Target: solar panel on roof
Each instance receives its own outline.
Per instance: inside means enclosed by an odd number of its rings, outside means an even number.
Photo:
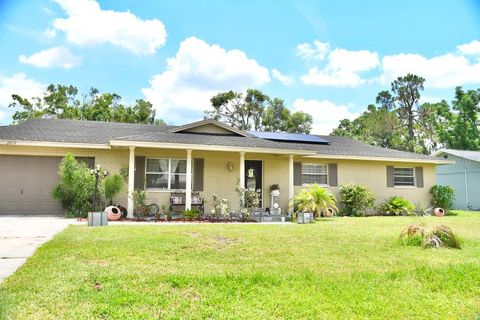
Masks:
[[[256,137],[263,139],[279,141],[298,142],[303,142],[323,144],[329,144],[329,141],[325,139],[318,136],[307,134],[294,133],[272,132],[265,132],[249,131],[250,134]]]

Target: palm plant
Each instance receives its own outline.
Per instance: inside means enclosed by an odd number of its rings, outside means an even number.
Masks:
[[[329,208],[333,210],[334,212],[338,210],[336,205],[336,201],[335,197],[332,193],[321,187],[316,184],[308,187],[301,190],[291,201],[291,205],[293,206],[295,214],[299,212],[309,212],[313,213],[315,217],[320,217],[321,213]]]
[[[432,214],[433,208],[424,203],[419,202],[415,204],[415,209],[412,211],[418,216],[431,216]]]

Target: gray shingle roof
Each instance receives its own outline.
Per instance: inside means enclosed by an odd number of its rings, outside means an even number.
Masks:
[[[442,149],[433,154],[436,156],[440,155],[444,153],[453,155],[466,159],[478,162],[480,162],[480,151],[461,150],[451,149]]]
[[[18,125],[4,126],[0,126],[0,139],[6,140],[43,141],[77,143],[102,144],[107,144],[113,139],[120,136],[158,132],[165,132],[172,128],[172,126],[166,126],[139,124],[121,123],[94,121],[89,121],[50,119],[30,119]]]
[[[214,145],[253,148],[268,148],[286,150],[304,150],[313,151],[320,155],[391,158],[425,160],[439,160],[435,157],[372,146],[348,138],[329,136],[319,136],[331,142],[327,145],[322,144],[278,142],[254,137],[243,137],[237,136],[167,132],[175,126],[165,126],[138,124],[133,124],[93,121],[64,120],[54,119],[32,119],[17,125],[0,127],[0,140],[15,140],[100,144],[108,145],[112,140],[123,141],[177,143],[199,145]]]

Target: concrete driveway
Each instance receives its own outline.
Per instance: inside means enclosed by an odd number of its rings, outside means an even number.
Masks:
[[[0,282],[5,278],[13,273],[19,267],[34,253],[36,249],[70,224],[75,223],[75,219],[67,219],[55,217],[37,217],[15,216],[0,216]]]

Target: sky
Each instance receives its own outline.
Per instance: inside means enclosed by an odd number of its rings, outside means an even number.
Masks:
[[[209,108],[209,99],[218,92],[233,90],[242,92],[249,88],[257,88],[270,96],[284,99],[291,111],[304,111],[313,115],[313,133],[327,134],[344,118],[353,119],[363,112],[368,104],[374,103],[377,92],[389,89],[391,81],[410,72],[426,78],[422,102],[452,100],[455,86],[471,89],[480,88],[480,1],[442,0],[363,1],[223,0],[196,1],[176,0],[147,1],[41,0],[8,1],[0,0],[0,126],[12,123],[11,94],[15,93],[27,98],[41,95],[49,84],[72,84],[85,93],[92,87],[119,94],[127,105],[142,97],[154,105],[158,117],[170,124],[183,124],[203,118],[203,111]]]

